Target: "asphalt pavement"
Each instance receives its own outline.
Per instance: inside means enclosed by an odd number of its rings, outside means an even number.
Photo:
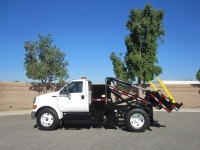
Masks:
[[[175,112],[169,113],[162,111],[155,111],[154,115],[155,119],[159,121],[160,126],[151,127],[143,132],[135,133],[137,132],[130,132],[123,126],[119,127],[107,126],[98,124],[90,123],[77,123],[65,124],[64,126],[60,126],[57,130],[44,132],[39,129],[36,123],[36,120],[32,120],[30,117],[31,110],[24,111],[20,113],[18,111],[14,111],[10,114],[16,114],[12,116],[4,116],[0,117],[0,148],[3,150],[5,149],[10,150],[28,150],[32,149],[37,150],[59,150],[63,149],[82,150],[103,150],[101,149],[110,150],[156,150],[154,149],[163,150],[200,150],[200,141],[199,143],[200,135],[200,117],[199,113],[194,113],[195,109],[186,109],[182,108],[179,112]],[[15,115],[18,114],[22,114],[24,113],[29,113],[24,115]],[[184,111],[193,111],[191,112],[182,112]]]
[[[20,115],[31,114],[31,111],[33,110],[13,110],[11,111],[0,111],[0,116],[5,116],[16,115]],[[200,107],[196,107],[198,108],[180,108],[180,110],[178,111],[173,110],[173,112],[195,112],[200,113]],[[155,108],[154,107],[154,111],[166,111],[164,109],[158,110]]]

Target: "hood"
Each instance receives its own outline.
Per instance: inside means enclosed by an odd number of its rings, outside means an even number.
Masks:
[[[42,101],[49,101],[50,102],[56,99],[57,97],[57,93],[59,92],[50,92],[52,93],[47,93],[36,97],[36,102],[35,100],[36,103]]]

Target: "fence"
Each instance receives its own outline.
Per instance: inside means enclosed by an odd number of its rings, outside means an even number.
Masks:
[[[39,96],[37,95],[43,94],[44,89],[42,85],[37,83],[14,82],[13,82],[0,82],[0,111],[3,110],[11,110],[28,109],[32,109],[33,101],[34,97]],[[174,98],[178,103],[183,102],[183,106],[181,107],[186,107],[191,108],[200,106],[200,84],[189,84],[183,83],[185,84],[166,84],[167,87],[173,96]],[[50,92],[53,91],[56,91],[61,88],[61,85],[57,84],[53,84],[53,86],[47,90]],[[155,84],[157,87],[159,89],[165,94],[164,90],[162,88],[159,84]],[[146,84],[146,88],[152,90],[154,89],[148,84]],[[127,89],[130,91],[134,93],[134,89]]]

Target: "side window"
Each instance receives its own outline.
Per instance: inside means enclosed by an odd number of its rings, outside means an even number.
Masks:
[[[83,86],[83,82],[79,81],[81,82],[72,82],[68,85],[68,89],[69,93],[82,93]]]
[[[67,91],[67,87],[66,86],[60,91],[59,96],[66,96],[68,92]]]

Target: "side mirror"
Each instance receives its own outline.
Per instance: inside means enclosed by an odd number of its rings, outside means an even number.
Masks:
[[[65,90],[63,92],[64,94],[68,94],[68,86],[65,86],[63,90]]]
[[[68,96],[69,98],[68,87],[69,86],[66,86],[61,90],[59,95],[62,97],[64,97]]]
[[[69,97],[70,100],[71,96],[69,92],[68,91],[68,86],[65,86],[64,90],[64,94]]]

